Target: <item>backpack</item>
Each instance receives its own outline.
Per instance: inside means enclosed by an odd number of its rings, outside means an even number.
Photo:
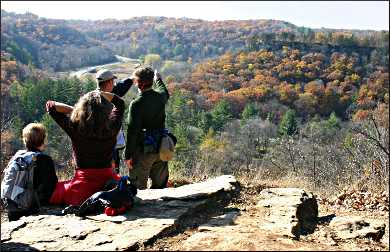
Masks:
[[[39,153],[25,150],[19,150],[11,160],[8,165],[4,171],[4,177],[1,184],[1,199],[4,201],[10,200],[15,203],[19,210],[30,210],[34,206],[39,206],[39,201],[37,193],[34,189],[33,181],[34,171],[35,162]]]
[[[162,129],[144,130],[144,153],[158,153],[162,161],[168,161],[172,159],[174,154],[175,148],[177,141],[176,137],[166,128]]]
[[[72,205],[65,208],[62,212],[62,214],[74,214],[78,216],[83,216],[97,214],[104,212],[108,215],[115,215],[120,214],[133,206],[134,198],[137,193],[137,189],[135,185],[131,182],[128,176],[122,176],[119,181],[111,182],[113,181],[109,181],[105,184],[115,187],[111,189],[106,191],[100,191],[95,193],[83,202],[80,206],[76,206]],[[112,210],[108,213],[107,210]]]
[[[166,132],[162,135],[159,151],[159,155],[161,160],[164,161],[170,161],[173,157],[175,151],[175,147],[177,140],[175,136],[172,133]]]

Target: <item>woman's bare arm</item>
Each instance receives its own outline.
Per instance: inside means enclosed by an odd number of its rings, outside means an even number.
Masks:
[[[56,111],[61,113],[68,114],[72,113],[73,109],[73,107],[64,103],[56,102],[55,103],[55,107]]]

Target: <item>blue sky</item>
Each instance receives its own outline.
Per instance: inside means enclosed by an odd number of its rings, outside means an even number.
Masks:
[[[184,17],[208,20],[234,20],[257,19],[272,19],[288,21],[296,25],[314,28],[364,29],[381,30],[389,30],[389,1],[242,1],[147,1],[68,1],[1,1],[1,8],[5,10],[20,13],[31,12],[45,18],[97,20],[107,18],[126,19],[136,16],[147,16]]]

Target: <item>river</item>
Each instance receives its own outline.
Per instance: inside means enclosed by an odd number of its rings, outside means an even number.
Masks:
[[[112,68],[113,66],[125,63],[130,63],[135,65],[140,64],[140,61],[137,59],[133,59],[117,55],[115,55],[115,56],[118,61],[106,64],[100,65],[91,66],[87,67],[84,67],[80,69],[75,71],[71,71],[68,75],[72,77],[75,76],[79,78],[83,75],[87,73],[96,73],[97,69],[104,68]]]

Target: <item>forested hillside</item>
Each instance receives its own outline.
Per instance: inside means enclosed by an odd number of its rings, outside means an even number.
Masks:
[[[112,50],[105,47],[99,42],[90,38],[81,32],[68,26],[65,20],[57,20],[41,18],[33,14],[16,14],[8,13],[2,10],[1,15],[1,49],[10,53],[19,61],[24,64],[32,64],[39,68],[54,71],[61,71],[89,65],[106,63],[115,60]]]
[[[23,14],[8,13],[2,9],[2,22],[1,49],[11,53],[19,60],[25,64],[32,63],[37,67],[59,71],[90,65],[99,64],[114,60],[113,55],[117,54],[132,58],[142,58],[147,54],[158,54],[164,59],[199,62],[204,59],[219,56],[229,51],[234,52],[241,50],[256,50],[259,46],[273,41],[315,43],[345,46],[379,47],[388,48],[388,31],[379,32],[375,31],[312,29],[304,27],[298,27],[288,22],[273,20],[213,21],[215,22],[184,18],[180,19],[160,17],[137,17],[125,20],[108,19],[99,21],[61,20],[41,18],[31,13]]]
[[[388,83],[389,79],[388,68],[388,57],[378,54],[376,50],[354,51],[344,54],[341,49],[324,51],[312,49],[302,51],[291,46],[283,46],[282,48],[274,47],[267,50],[263,49],[259,51],[243,52],[233,54],[228,53],[214,60],[209,60],[196,66],[188,78],[174,85],[188,91],[195,96],[195,100],[200,107],[210,109],[220,100],[225,99],[230,101],[233,108],[232,112],[237,118],[247,103],[252,102],[263,103],[275,99],[281,104],[296,110],[299,116],[305,119],[312,117],[317,114],[321,116],[328,116],[334,111],[340,118],[347,119],[360,109],[365,110],[374,108],[379,103],[388,102]],[[263,111],[263,114],[274,113],[279,111]]]
[[[169,87],[173,95],[169,108],[168,124],[179,137],[179,150],[176,164],[178,170],[191,174],[196,171],[198,175],[225,172],[250,175],[259,178],[282,178],[304,184],[308,183],[315,188],[331,188],[335,190],[348,184],[385,189],[388,183],[389,131],[389,84],[388,53],[379,54],[377,49],[345,48],[309,48],[286,43],[283,47],[273,46],[257,51],[229,53],[215,59],[198,64],[182,81],[175,81],[174,77],[169,78]]]
[[[186,18],[140,17],[123,20],[114,19],[94,21],[45,19],[32,14],[14,14],[2,11],[1,57],[2,113],[2,169],[12,153],[21,147],[20,136],[22,127],[33,120],[43,122],[49,130],[49,151],[59,169],[71,171],[69,139],[44,112],[44,102],[49,99],[74,104],[80,95],[95,88],[94,81],[74,78],[56,79],[51,77],[57,72],[114,61],[114,54],[138,59],[159,69],[172,94],[167,109],[167,124],[178,138],[176,158],[169,164],[172,176],[199,178],[220,174],[231,173],[253,179],[266,178],[299,182],[318,189],[339,189],[346,185],[386,188],[388,182],[389,150],[389,125],[388,121],[389,99],[389,31],[312,29],[274,20],[217,21],[213,22]]]
[[[112,19],[97,21],[75,21],[69,22],[70,26],[81,31],[85,31],[87,35],[101,42],[111,48],[118,54],[136,58],[149,53],[158,54],[164,59],[186,60],[190,58],[195,62],[226,53],[227,51],[252,50],[259,44],[266,44],[272,41],[316,43],[348,46],[381,47],[387,48],[388,42],[388,32],[344,30],[318,29],[312,29],[304,27],[299,27],[287,22],[275,20],[251,20],[229,21],[207,21],[184,18],[179,19],[162,17],[137,17],[125,20],[118,20]]]

